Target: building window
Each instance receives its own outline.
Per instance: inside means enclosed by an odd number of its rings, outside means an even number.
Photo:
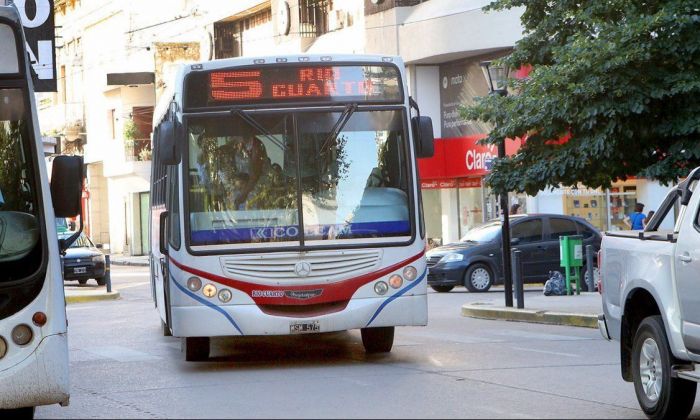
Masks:
[[[329,21],[328,17],[332,6],[332,0],[300,0],[300,15],[299,13],[300,33],[300,37],[317,37],[329,32]]]
[[[229,21],[216,22],[214,25],[215,49],[215,55],[216,59],[239,57],[244,55],[244,41],[246,32],[271,22],[271,9],[266,9],[241,19]]]

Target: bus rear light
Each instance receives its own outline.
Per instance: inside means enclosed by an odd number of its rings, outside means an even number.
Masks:
[[[20,324],[15,327],[11,332],[12,340],[15,344],[22,346],[27,344],[31,342],[33,335],[32,331],[30,327],[24,324]]]
[[[1,359],[6,355],[7,351],[7,344],[4,338],[0,336],[0,359]]]
[[[190,291],[195,292],[199,291],[202,286],[202,284],[201,280],[197,277],[190,277],[187,281],[187,286]]]
[[[47,321],[47,317],[45,313],[41,312],[38,312],[33,315],[32,320],[35,325],[39,327],[43,327],[46,323]]]
[[[232,293],[230,290],[226,289],[221,289],[223,290],[219,291],[218,296],[219,300],[224,303],[228,303],[232,298]]]
[[[392,275],[389,279],[389,284],[392,288],[397,289],[401,287],[403,283],[403,279],[401,276],[397,275]]]
[[[409,282],[415,280],[417,276],[417,270],[416,268],[412,266],[407,266],[409,267],[404,268],[403,273],[404,278]]]
[[[217,293],[217,287],[210,283],[208,284],[207,284],[203,287],[202,292],[206,297],[210,298],[214,297]]]
[[[389,288],[389,287],[386,282],[382,281],[378,281],[374,286],[374,290],[378,295],[382,295],[386,294]]]

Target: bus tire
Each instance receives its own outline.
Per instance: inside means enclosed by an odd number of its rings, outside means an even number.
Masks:
[[[361,328],[361,334],[362,340],[366,353],[386,353],[390,352],[393,346],[395,327],[376,327],[374,328]]]
[[[202,361],[208,359],[209,355],[210,347],[210,337],[186,337],[182,339],[185,353],[185,361]]]
[[[172,336],[172,333],[170,329],[165,322],[161,320],[161,322],[162,332],[164,337],[168,337]]]
[[[15,419],[33,419],[35,412],[35,407],[22,407],[24,408],[8,409],[0,409],[0,418]]]

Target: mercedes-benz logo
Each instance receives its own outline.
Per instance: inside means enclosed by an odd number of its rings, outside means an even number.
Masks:
[[[300,261],[295,264],[294,271],[297,276],[301,277],[305,277],[309,276],[312,270],[311,266],[308,262],[304,261]]]

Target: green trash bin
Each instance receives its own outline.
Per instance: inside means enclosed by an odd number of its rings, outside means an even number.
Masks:
[[[580,269],[583,265],[583,235],[572,235],[570,236],[560,236],[560,266],[565,269],[566,288],[568,296],[572,294],[571,285],[572,280],[576,282],[576,294],[580,294],[581,286],[581,280]]]

